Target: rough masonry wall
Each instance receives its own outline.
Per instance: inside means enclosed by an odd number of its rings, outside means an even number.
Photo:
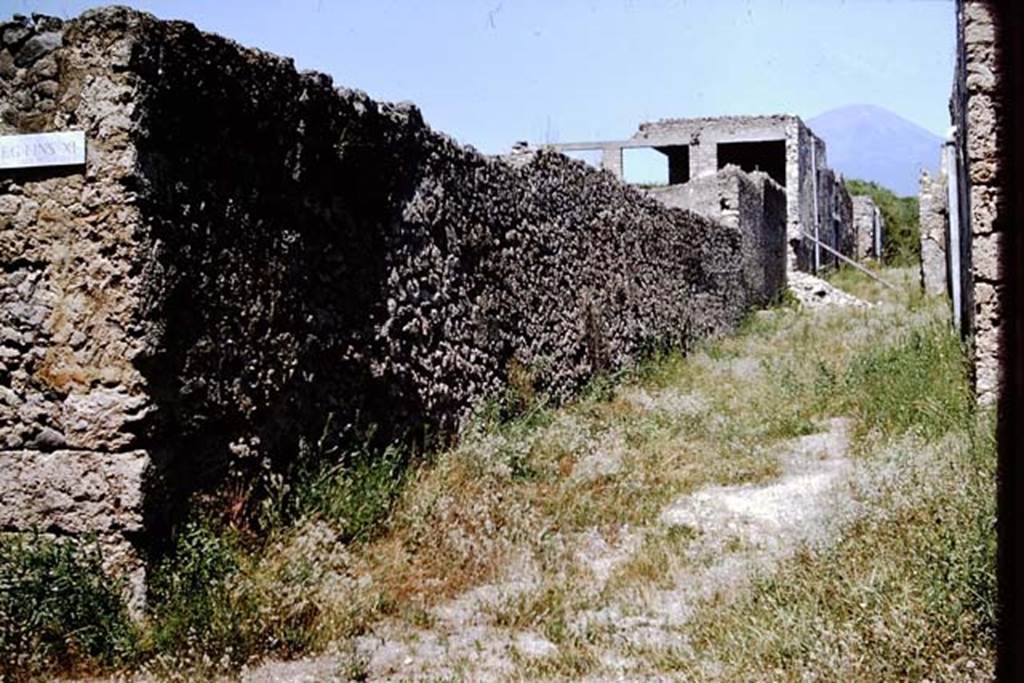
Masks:
[[[804,238],[804,234],[814,235],[816,224],[825,214],[819,198],[817,206],[815,202],[815,193],[820,193],[819,172],[826,167],[826,155],[824,142],[812,134],[806,126],[800,123],[791,125],[788,137],[787,154],[795,157],[788,160],[789,175],[787,179],[787,191],[790,197],[789,216],[789,230],[791,267],[808,272],[814,271],[814,244],[809,240]]]
[[[817,187],[818,239],[825,245],[845,256],[853,258],[855,251],[855,236],[853,224],[853,207],[851,198],[841,177],[827,167],[819,169],[817,176]],[[837,267],[842,263],[838,257],[822,247],[819,253],[819,263],[821,267]],[[813,242],[807,241],[809,246],[813,251]],[[813,263],[813,253],[811,257]]]
[[[127,70],[134,42],[124,14],[110,13],[101,28],[86,18],[65,28],[55,19],[22,19],[0,26],[0,133],[22,133],[72,129],[87,131],[87,170],[0,171],[0,391],[0,530],[37,529],[62,534],[96,533],[108,549],[107,562],[130,575],[137,588],[141,579],[138,550],[124,538],[136,539],[146,525],[142,489],[152,457],[132,434],[153,405],[146,398],[146,379],[134,361],[148,341],[140,320],[141,302],[138,296],[145,245],[135,237],[141,225],[132,190],[135,160],[132,117],[138,94],[137,78]]]
[[[965,189],[961,203],[966,204],[970,227],[964,242],[967,246],[964,263],[964,323],[966,331],[973,336],[975,387],[980,404],[993,404],[999,395],[1003,329],[1002,301],[1004,286],[999,257],[1003,240],[1004,197],[1002,192],[1003,174],[998,155],[1001,143],[1002,113],[999,109],[998,90],[1004,79],[1000,69],[1000,56],[997,51],[995,17],[997,4],[979,0],[962,0],[958,4],[958,60],[951,107],[953,120],[957,130],[961,173],[958,184]]]
[[[482,156],[427,128],[414,106],[378,104],[359,92],[335,89],[327,75],[295,72],[291,62],[122,7],[92,11],[64,24],[48,19],[3,27],[3,133],[83,128],[89,149],[86,168],[2,175],[0,187],[0,320],[4,385],[0,421],[0,527],[7,531],[41,527],[62,535],[99,530],[134,568],[170,498],[217,483],[226,470],[289,462],[301,439],[319,436],[327,425],[351,435],[375,423],[380,437],[454,431],[476,402],[503,389],[512,367],[523,368],[538,389],[563,399],[597,372],[622,368],[659,345],[683,346],[736,325],[747,305],[738,231],[682,210],[670,209],[586,165],[546,151],[506,161]]]
[[[947,185],[944,172],[933,178],[923,170],[919,182],[919,215],[921,254],[921,280],[924,291],[930,295],[940,295],[947,292],[947,233],[949,227],[947,205]]]
[[[862,195],[856,195],[851,198],[853,215],[852,224],[855,237],[855,258],[860,261],[879,258],[875,248],[875,230],[880,227],[881,218],[879,209],[870,196]]]
[[[786,245],[787,209],[784,189],[763,172],[747,174],[735,166],[730,165],[714,174],[693,179],[686,183],[648,189],[647,193],[668,206],[691,210],[736,230],[741,237],[744,278],[755,304],[762,305],[776,299],[786,285]]]
[[[854,222],[853,205],[852,198],[847,189],[842,175],[838,174],[835,178],[832,189],[833,197],[833,214],[838,235],[839,252],[851,259],[856,259],[857,239]]]

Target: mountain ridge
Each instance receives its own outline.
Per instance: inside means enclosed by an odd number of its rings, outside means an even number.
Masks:
[[[828,110],[807,120],[807,125],[826,142],[826,156],[829,166],[847,177],[876,182],[902,196],[917,195],[919,174],[923,168],[934,173],[939,167],[942,138],[915,123],[879,106],[867,104],[852,104]]]

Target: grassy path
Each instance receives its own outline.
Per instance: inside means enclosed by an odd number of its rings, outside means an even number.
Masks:
[[[582,400],[556,411],[536,405],[513,423],[481,423],[458,447],[419,471],[404,490],[385,533],[342,557],[313,584],[318,616],[311,626],[327,649],[318,658],[263,665],[244,674],[251,681],[347,678],[378,680],[465,680],[504,679],[671,680],[985,680],[991,676],[994,585],[994,454],[985,418],[972,412],[961,351],[943,319],[942,302],[920,300],[911,290],[912,272],[891,270],[886,277],[908,283],[907,293],[886,294],[847,274],[840,284],[878,305],[864,308],[780,309],[758,313],[738,335],[712,343],[688,357],[661,357],[623,381],[598,384]],[[315,536],[330,533],[322,519],[292,529],[261,562],[272,567],[319,561]]]

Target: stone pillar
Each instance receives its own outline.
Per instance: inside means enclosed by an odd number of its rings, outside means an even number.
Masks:
[[[876,244],[878,237],[880,213],[877,207],[871,198],[865,195],[852,196],[854,230],[856,243],[856,259],[864,261],[869,258],[877,258],[878,250]]]
[[[922,171],[919,182],[919,211],[921,266],[921,283],[926,294],[934,296],[946,293],[947,277],[947,255],[946,246],[948,226],[947,218],[945,174],[941,173],[938,177],[932,178],[927,171]]]
[[[958,17],[962,65],[958,69],[958,89],[963,100],[963,153],[965,157],[970,225],[961,228],[969,231],[968,282],[964,296],[964,307],[971,315],[966,321],[974,339],[975,390],[981,405],[993,404],[998,398],[1002,381],[1000,368],[1003,355],[1003,325],[1002,302],[1004,286],[1000,255],[1003,241],[1003,193],[1004,171],[1001,167],[998,151],[1003,143],[1003,123],[997,94],[1004,79],[997,56],[995,19],[996,3],[979,0],[963,0]]]
[[[149,385],[135,360],[148,353],[148,329],[142,321],[146,297],[141,284],[147,250],[140,248],[137,235],[145,230],[134,189],[135,161],[133,108],[139,85],[129,66],[142,15],[113,9],[88,13],[69,26],[52,17],[18,18],[1,26],[4,36],[0,62],[20,67],[8,78],[0,79],[0,134],[17,134],[73,130],[88,130],[86,165],[55,172],[45,169],[0,172],[0,389],[0,531],[23,532],[39,529],[58,537],[96,534],[108,570],[128,577],[129,605],[140,614],[144,593],[140,538],[150,508],[146,487],[154,471],[152,447],[139,436],[155,405],[149,400]]]
[[[622,180],[623,176],[622,148],[617,145],[610,145],[602,148],[601,168],[612,173],[617,179]]]
[[[702,177],[714,175],[717,171],[717,149],[716,144],[712,141],[704,140],[697,137],[691,141],[690,150],[690,178],[694,179]]]

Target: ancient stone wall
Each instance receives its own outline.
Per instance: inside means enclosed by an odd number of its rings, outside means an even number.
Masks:
[[[668,208],[600,172],[553,152],[523,154],[509,160],[485,157],[429,129],[414,106],[378,103],[355,91],[337,90],[324,74],[296,72],[290,61],[120,7],[87,12],[75,21],[21,20],[2,26],[0,113],[3,133],[75,129],[86,131],[86,167],[0,174],[0,373],[0,528],[9,531],[40,527],[57,534],[100,533],[123,568],[135,568],[169,507],[197,488],[215,486],[226,472],[282,465],[294,457],[299,442],[331,428],[353,435],[374,424],[378,438],[453,432],[477,402],[501,391],[513,366],[540,390],[562,400],[597,372],[620,369],[660,345],[685,346],[736,325],[749,302],[737,230],[685,211]]]
[[[948,264],[947,245],[948,220],[947,203],[947,183],[943,172],[933,179],[927,171],[922,171],[919,183],[919,217],[921,252],[921,281],[925,292],[930,295],[940,295],[947,292],[947,268]]]
[[[855,259],[857,239],[854,219],[852,198],[847,189],[842,175],[838,174],[833,178],[832,191],[832,217],[837,235],[837,242],[840,253],[849,258]]]
[[[647,193],[668,206],[691,210],[734,229],[741,235],[744,277],[748,288],[754,295],[754,304],[764,304],[776,299],[786,285],[786,229],[787,213],[785,190],[765,173],[757,172],[748,174],[731,164],[715,174],[692,179],[688,183],[648,189]]]
[[[853,229],[856,244],[855,257],[858,260],[876,259],[880,258],[875,242],[877,237],[876,233],[882,229],[882,219],[880,209],[868,195],[856,195],[851,198],[853,214]]]
[[[805,234],[814,235],[816,225],[824,214],[821,206],[814,203],[818,185],[818,171],[827,166],[825,142],[818,138],[801,122],[788,128],[787,139],[793,142],[787,146],[787,166],[790,170],[787,176],[787,191],[792,199],[795,195],[797,202],[790,201],[789,213],[790,267],[807,272],[814,271],[814,246],[811,241],[804,238]]]
[[[817,175],[818,240],[833,250],[847,256],[852,256],[854,250],[852,201],[840,176],[828,168],[821,168]],[[819,268],[837,268],[840,264],[840,259],[833,253],[822,247],[818,255]]]
[[[146,524],[142,490],[153,457],[133,434],[154,406],[147,396],[147,379],[134,361],[148,344],[138,292],[146,246],[135,234],[142,227],[135,201],[134,111],[139,97],[139,79],[129,71],[137,21],[123,13],[106,13],[100,21],[87,18],[64,27],[55,19],[22,19],[0,26],[0,133],[22,133],[72,129],[87,131],[87,169],[0,171],[0,419],[0,530],[35,529],[61,534],[95,533],[107,547],[108,562],[128,574],[137,590],[142,578],[137,545],[123,541],[138,538]]]
[[[1004,229],[1002,217],[1004,212],[1003,177],[998,153],[1002,140],[1002,113],[999,109],[998,91],[1004,79],[997,47],[995,18],[996,4],[980,0],[960,0],[957,7],[958,29],[958,55],[951,105],[952,120],[957,129],[958,176],[960,224],[965,227],[960,248],[962,256],[962,323],[964,332],[973,338],[974,380],[979,402],[984,404],[994,403],[999,395],[1003,329],[1002,301],[1004,285],[1000,257]]]

